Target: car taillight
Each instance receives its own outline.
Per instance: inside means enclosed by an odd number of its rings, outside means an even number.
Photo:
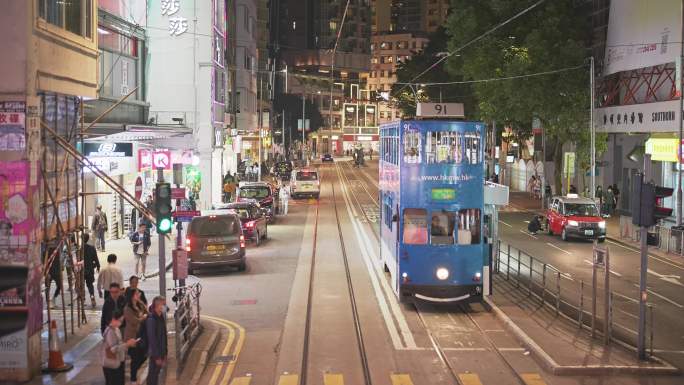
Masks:
[[[189,252],[191,251],[191,238],[186,238],[186,251]]]
[[[245,240],[244,235],[240,235],[240,247],[243,248],[245,247]]]
[[[250,228],[254,227],[254,221],[250,221],[252,222],[247,222],[246,225],[246,227]]]

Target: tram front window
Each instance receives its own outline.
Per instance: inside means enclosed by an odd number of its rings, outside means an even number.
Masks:
[[[406,244],[427,244],[427,212],[423,209],[404,209],[403,226],[403,242]]]
[[[436,245],[450,245],[454,244],[454,231],[456,220],[456,213],[443,210],[439,212],[433,212],[431,220],[431,244]]]
[[[481,236],[481,213],[480,209],[464,209],[459,211],[458,241],[459,245],[479,244]]]

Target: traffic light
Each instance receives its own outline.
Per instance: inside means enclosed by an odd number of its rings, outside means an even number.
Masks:
[[[659,220],[672,216],[673,209],[663,207],[663,200],[668,197],[672,196],[674,189],[655,185],[652,183],[643,183],[643,175],[637,174],[633,180],[631,209],[632,211],[632,223],[639,226],[649,227],[655,225]]]
[[[171,198],[171,187],[169,183],[157,183],[155,191],[155,207],[156,225],[157,233],[164,234],[171,232],[173,226]]]

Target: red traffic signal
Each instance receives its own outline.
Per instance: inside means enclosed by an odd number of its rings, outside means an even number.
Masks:
[[[668,188],[659,186],[655,186],[655,197],[654,208],[653,212],[654,222],[657,222],[658,220],[670,217],[674,209],[662,207],[665,198],[672,196],[674,191],[673,188]]]

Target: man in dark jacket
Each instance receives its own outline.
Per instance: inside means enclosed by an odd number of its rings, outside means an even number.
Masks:
[[[125,304],[125,299],[122,293],[120,285],[116,282],[112,282],[109,287],[109,297],[105,301],[102,308],[101,325],[101,331],[103,334],[110,322],[115,309],[123,312]],[[123,330],[124,326],[122,325],[120,328],[123,335]]]
[[[145,322],[147,343],[148,347],[149,367],[148,372],[147,385],[157,385],[159,380],[159,374],[161,370],[165,365],[167,354],[167,334],[166,321],[164,313],[165,303],[165,298],[157,295],[154,299],[150,309],[150,315]]]
[[[92,308],[96,307],[94,284],[95,280],[95,269],[99,274],[100,268],[100,264],[96,248],[92,245],[88,243],[90,238],[89,234],[83,233],[82,240],[84,251],[84,258],[83,265],[84,277],[90,296]]]

